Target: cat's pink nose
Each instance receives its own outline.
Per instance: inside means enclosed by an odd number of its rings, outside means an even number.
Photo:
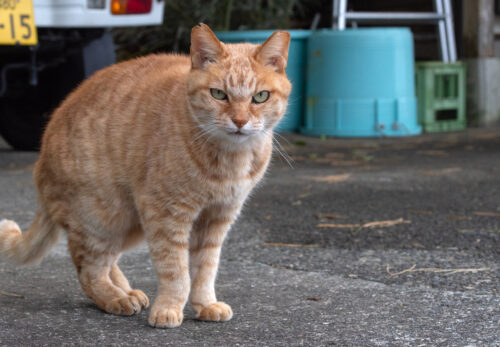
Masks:
[[[233,123],[239,128],[237,129],[241,129],[248,121],[248,119],[238,118],[234,118],[236,119],[232,119]]]

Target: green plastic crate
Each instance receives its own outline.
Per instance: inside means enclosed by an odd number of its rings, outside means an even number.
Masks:
[[[465,105],[466,95],[465,91],[466,71],[466,67],[464,63],[460,62],[451,63],[437,62],[418,62],[416,65],[416,91],[418,102],[418,115],[419,121],[425,132],[441,132],[462,130],[466,128],[466,112]]]

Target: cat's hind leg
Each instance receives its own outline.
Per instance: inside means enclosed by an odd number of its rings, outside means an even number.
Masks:
[[[68,235],[68,245],[72,258],[77,270],[79,280],[86,295],[94,301],[99,308],[109,313],[120,315],[132,315],[141,311],[144,298],[136,295],[132,295],[113,283],[111,273],[114,264],[116,267],[113,272],[115,279],[118,279],[116,269],[118,268],[115,263],[119,254],[110,251],[112,246],[101,240],[97,241],[92,239],[88,234],[84,237],[75,232],[70,232]],[[123,286],[125,277],[121,273],[121,283]]]
[[[134,296],[138,299],[143,309],[149,307],[149,299],[143,291],[136,289],[132,289],[127,279],[120,269],[118,265],[118,257],[110,267],[109,275],[112,282],[130,296]],[[143,232],[141,226],[135,226],[129,230],[121,246],[121,250],[122,252],[140,243],[143,239]]]
[[[142,308],[146,308],[149,307],[149,300],[147,296],[143,291],[136,289],[132,289],[127,279],[118,266],[116,262],[111,265],[109,274],[110,278],[114,285],[115,285],[121,289],[130,296],[134,296],[138,299],[140,303]]]

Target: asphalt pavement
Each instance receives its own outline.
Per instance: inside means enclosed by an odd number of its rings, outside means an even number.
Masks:
[[[265,180],[255,191],[224,245],[217,283],[218,298],[233,306],[234,318],[227,323],[208,323],[195,320],[193,310],[186,308],[184,325],[175,329],[162,330],[148,327],[146,311],[130,318],[104,314],[82,293],[63,238],[40,265],[17,268],[0,260],[0,346],[114,345],[241,346],[500,346],[500,128],[490,128],[404,138],[364,139],[329,139],[289,135],[277,137],[291,165],[277,151]],[[36,195],[31,174],[38,153],[13,151],[4,142],[0,146],[0,218],[15,219],[24,230],[30,223],[36,210]],[[153,300],[156,290],[156,279],[147,248],[143,245],[122,257],[120,265],[134,287],[141,289]]]

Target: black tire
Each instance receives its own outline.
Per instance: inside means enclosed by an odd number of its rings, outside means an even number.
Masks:
[[[95,30],[91,31],[83,31],[82,34],[100,34],[92,37],[81,46],[66,53],[65,63],[49,68],[40,72],[37,87],[28,87],[27,71],[12,72],[10,76],[11,79],[8,84],[8,95],[0,100],[0,133],[9,145],[18,150],[39,150],[43,132],[52,112],[73,89],[83,80],[98,70],[115,63],[114,46],[109,30]]]
[[[18,150],[39,150],[44,127],[48,121],[51,109],[51,105],[40,98],[27,97],[26,99],[11,99],[3,100],[0,106],[0,133],[9,145]]]

